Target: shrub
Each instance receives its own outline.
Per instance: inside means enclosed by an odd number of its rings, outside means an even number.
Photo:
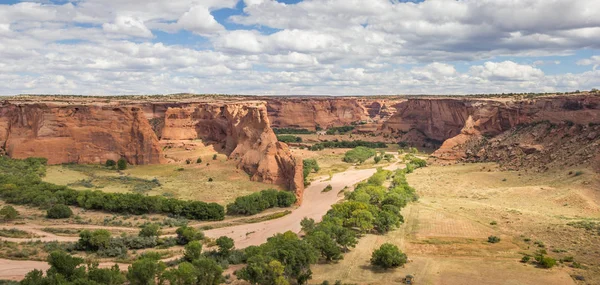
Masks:
[[[343,159],[344,162],[353,163],[362,163],[367,160],[367,159],[376,155],[376,151],[373,149],[360,146],[353,149],[349,151],[347,151]]]
[[[154,236],[156,237],[160,236],[160,225],[156,224],[148,223],[150,224],[145,224],[142,228],[139,233],[139,236],[144,237],[150,237]]]
[[[113,160],[112,159],[108,159],[107,161],[106,159],[105,166],[108,167],[112,167],[116,166],[117,163]]]
[[[177,243],[181,245],[185,245],[193,241],[198,241],[204,239],[204,234],[200,231],[194,228],[186,226],[182,226],[184,227],[181,227],[176,230],[177,238]]]
[[[304,184],[307,185],[308,183],[307,178],[308,176],[312,171],[317,172],[321,169],[320,168],[316,160],[314,159],[307,159],[303,160],[303,172]]]
[[[184,258],[188,261],[193,261],[199,259],[202,255],[202,245],[199,241],[195,240],[188,243],[184,248]]]
[[[489,236],[488,239],[488,243],[496,243],[500,242],[500,238],[496,236]]]
[[[212,158],[213,160],[217,160],[217,154],[214,154]]]
[[[197,165],[198,164],[202,163],[202,159],[200,158],[199,157],[196,161]]]
[[[229,256],[229,255],[231,251],[234,247],[234,240],[226,236],[220,236],[216,241],[216,243],[219,248],[219,253],[220,255],[225,257]]]
[[[536,256],[536,260],[541,267],[549,269],[550,268],[554,267],[556,264],[557,263],[555,259],[547,256],[541,255],[537,257]]]
[[[380,162],[383,158],[382,156],[378,155],[377,154],[374,158],[374,161],[376,164]]]
[[[122,170],[128,169],[127,168],[127,161],[123,158],[122,158],[118,160],[117,165],[117,169]]]
[[[277,137],[278,141],[286,143],[289,143],[302,142],[302,139],[303,138],[292,135],[277,135]]]
[[[375,250],[372,254],[371,263],[372,265],[381,267],[385,269],[396,267],[403,265],[407,262],[407,256],[399,250],[397,246],[392,244],[386,243],[380,246],[380,248]]]
[[[331,185],[327,185],[322,191],[323,192],[328,192],[332,190],[333,189]]]
[[[520,262],[524,263],[528,263],[530,261],[531,257],[532,256],[526,255],[524,255],[521,260]]]
[[[7,205],[1,208],[0,211],[0,218],[1,218],[6,221],[16,219],[19,215],[18,211],[13,207],[9,205]]]
[[[72,210],[67,206],[62,204],[57,204],[48,209],[47,212],[47,218],[54,219],[59,219],[68,218],[72,216],[73,214]]]

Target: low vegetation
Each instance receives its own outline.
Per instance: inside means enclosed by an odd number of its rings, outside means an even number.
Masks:
[[[355,140],[353,141],[328,141],[317,143],[313,145],[309,148],[311,151],[315,151],[322,150],[326,148],[354,148],[358,147],[379,148],[388,148],[387,144],[383,142],[371,142],[359,140]]]
[[[370,148],[360,146],[346,152],[343,161],[349,163],[362,163],[368,159],[376,155],[377,153],[375,150]]]
[[[303,172],[304,184],[305,186],[309,184],[308,180],[307,179],[309,174],[314,171],[315,172],[319,172],[320,168],[317,161],[314,159],[306,159],[304,160],[303,161]]]
[[[13,207],[9,205],[7,205],[1,208],[0,211],[0,219],[2,219],[4,221],[10,221],[18,218],[19,216],[19,212]]]
[[[348,133],[354,130],[355,128],[355,126],[342,126],[340,127],[332,127],[328,129],[327,129],[326,133],[327,135],[344,134]]]
[[[0,157],[0,197],[10,203],[36,206],[49,208],[55,205],[68,205],[114,213],[126,213],[138,215],[152,213],[160,213],[200,220],[224,220],[224,209],[221,205],[214,203],[207,203],[199,201],[187,201],[159,196],[147,196],[136,193],[106,193],[99,191],[91,191],[87,190],[77,191],[64,186],[60,186],[42,181],[41,178],[45,173],[46,158],[30,158],[23,160],[10,159],[6,157]],[[25,188],[29,191],[21,191]]]
[[[302,138],[297,136],[291,135],[277,135],[277,137],[278,141],[286,143],[297,143],[302,142]]]
[[[286,128],[273,128],[274,133],[279,135],[280,134],[313,134],[316,133],[306,129],[287,128]]]
[[[236,198],[234,202],[227,205],[227,214],[234,215],[253,215],[261,212],[269,208],[280,207],[282,208],[291,206],[296,202],[296,198],[293,192],[281,191],[272,189],[268,189],[245,196]]]
[[[34,237],[34,235],[25,231],[14,228],[9,229],[3,228],[1,229],[0,230],[0,235],[1,237],[14,238],[30,238]]]

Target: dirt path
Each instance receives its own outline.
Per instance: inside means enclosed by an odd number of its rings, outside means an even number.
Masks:
[[[305,217],[311,218],[318,222],[331,206],[344,197],[338,193],[346,186],[351,187],[355,184],[368,178],[375,173],[377,169],[350,169],[344,172],[334,174],[331,180],[326,177],[320,178],[305,189],[302,205],[296,209],[290,214],[278,219],[258,223],[238,225],[205,231],[206,237],[217,238],[221,236],[227,236],[234,239],[236,248],[243,248],[264,243],[270,237],[278,233],[289,231],[300,232],[301,228],[300,221]],[[114,230],[126,230],[131,231],[135,229],[120,227],[84,225],[68,225],[43,226],[35,225],[15,225],[10,227],[33,233],[41,237],[29,239],[18,239],[0,238],[0,240],[23,242],[39,240],[44,241],[55,241],[70,242],[77,241],[79,237],[68,237],[56,235],[39,230],[46,227],[61,228],[86,228]],[[50,267],[45,261],[19,261],[4,259],[0,259],[0,279],[11,280],[21,280],[26,273],[35,269],[46,270]],[[402,164],[395,163],[384,168],[393,171]],[[327,192],[321,192],[327,185],[331,185],[333,189]],[[100,267],[110,267],[115,263],[101,263]],[[128,265],[120,265],[123,270]],[[176,256],[167,260],[177,259]]]

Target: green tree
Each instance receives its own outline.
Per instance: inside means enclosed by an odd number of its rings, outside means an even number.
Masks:
[[[126,280],[126,278],[120,270],[119,266],[116,264],[110,268],[98,268],[98,262],[88,265],[88,279],[96,282],[100,284],[113,285],[118,285],[123,284]]]
[[[196,267],[198,276],[198,281],[197,285],[216,285],[220,284],[225,281],[222,275],[223,270],[216,262],[215,260],[204,257],[193,261],[193,265]]]
[[[70,254],[60,251],[55,251],[50,253],[47,260],[50,266],[50,269],[48,269],[47,274],[50,278],[56,275],[59,275],[70,281],[72,281],[76,279],[85,277],[85,268],[79,266],[83,263],[83,259],[69,255]]]
[[[105,166],[108,167],[112,167],[116,166],[116,162],[114,160],[110,159],[108,159],[107,161],[106,159]]]
[[[105,249],[109,247],[111,240],[111,234],[108,230],[102,229],[92,231],[86,230],[80,231],[78,244],[82,249],[86,250],[97,251],[101,249]]]
[[[124,158],[120,158],[117,163],[117,169],[119,170],[123,170],[127,169],[127,162]]]
[[[184,258],[188,261],[193,261],[199,259],[202,255],[202,243],[196,240],[192,241],[190,241],[184,248]]]
[[[169,282],[170,285],[193,285],[198,284],[198,271],[194,265],[188,262],[181,262],[176,269],[172,269],[166,272],[165,273],[165,277]]]
[[[285,266],[280,262],[271,258],[260,255],[256,255],[249,259],[246,267],[236,272],[236,276],[253,284],[270,285],[287,285],[291,284],[287,280],[285,274]]]
[[[12,220],[16,219],[19,215],[19,212],[13,207],[9,205],[7,205],[1,208],[0,211],[0,218],[1,218],[6,221]]]
[[[166,268],[165,264],[161,262],[155,260],[149,259],[141,259],[136,261],[131,265],[129,267],[126,276],[131,285],[152,285],[156,284],[156,279],[161,280],[163,279],[163,274]]]
[[[47,210],[47,218],[54,219],[59,219],[68,218],[72,216],[73,214],[72,210],[67,206],[62,204],[56,204]]]
[[[224,257],[228,257],[230,255],[231,251],[234,247],[234,240],[226,236],[220,236],[216,241],[217,246],[219,247],[219,251],[220,255]]]
[[[302,228],[302,230],[306,233],[308,233],[314,230],[315,227],[315,223],[314,219],[313,219],[305,217],[301,220],[300,224]]]
[[[198,241],[204,239],[204,234],[200,231],[192,227],[184,226],[182,227],[181,227],[176,230],[177,238],[177,243],[181,245],[183,245],[187,244],[192,241]]]
[[[372,265],[381,267],[385,269],[396,267],[403,265],[407,262],[407,256],[399,250],[397,246],[393,245],[394,244],[385,243],[378,249],[377,249],[372,253],[371,262]]]
[[[360,209],[352,212],[351,217],[349,220],[349,223],[360,230],[362,233],[367,232],[373,229],[374,227],[375,218],[371,212],[367,210]]]
[[[138,235],[142,237],[149,237],[156,236],[156,237],[160,236],[160,225],[152,223],[148,223],[150,224],[145,224],[140,231]]]
[[[307,241],[316,249],[320,252],[321,256],[325,258],[327,262],[332,261],[336,261],[342,259],[341,249],[340,249],[335,241],[331,236],[326,233],[322,231],[315,231],[306,237]]]

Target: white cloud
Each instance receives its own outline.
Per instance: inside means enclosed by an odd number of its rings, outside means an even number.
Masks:
[[[144,24],[140,19],[136,19],[129,16],[117,16],[113,23],[104,23],[102,26],[103,30],[110,33],[122,34],[124,35],[136,37],[148,38],[152,37],[152,33]]]
[[[206,93],[292,94],[367,94],[524,92],[582,90],[600,86],[597,68],[600,64],[600,57],[594,56],[577,61],[578,65],[593,66],[587,73],[547,75],[543,71],[548,65],[574,61],[573,57],[556,59],[561,56],[570,56],[584,49],[594,51],[600,50],[600,0],[528,0],[522,1],[466,0],[459,1],[433,0],[417,3],[383,0],[308,0],[295,4],[286,4],[273,0],[242,0],[246,5],[244,12],[227,19],[214,19],[219,8],[235,8],[240,0],[146,0],[142,6],[138,0],[71,0],[58,4],[25,2],[12,5],[0,5],[0,81],[8,83],[0,86],[0,94],[37,93],[123,94],[191,92]],[[177,44],[161,43],[161,31],[174,33],[182,30],[195,33]],[[226,31],[223,20],[243,25],[244,29]],[[512,61],[501,61],[497,58],[511,58]],[[458,67],[471,66],[467,71]]]
[[[183,14],[176,23],[182,28],[202,35],[212,33],[224,30],[224,27],[216,21],[210,13],[208,9],[202,6],[194,6],[188,11]]]
[[[492,62],[487,62],[481,66],[474,66],[470,68],[469,72],[472,76],[486,80],[513,81],[527,81],[542,78],[544,75],[543,71],[528,65],[523,65],[510,61],[498,62],[500,63]]]

